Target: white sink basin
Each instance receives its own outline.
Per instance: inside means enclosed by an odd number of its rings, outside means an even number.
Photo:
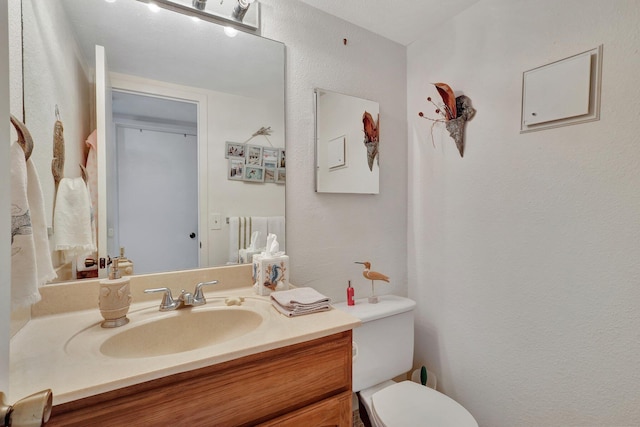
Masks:
[[[139,358],[172,354],[193,350],[233,339],[253,331],[262,323],[263,317],[253,311],[238,309],[226,309],[203,311],[192,311],[184,308],[173,313],[169,316],[130,327],[117,333],[104,341],[100,348],[100,352],[106,356],[118,358]]]
[[[65,351],[70,354],[82,355],[88,352],[114,358],[143,358],[176,354],[215,345],[238,338],[255,330],[263,323],[263,317],[258,311],[237,307],[215,307],[211,309],[183,309],[164,313],[148,310],[138,313],[130,313],[131,322],[125,326],[113,329],[105,329],[96,324],[77,333],[65,344]]]

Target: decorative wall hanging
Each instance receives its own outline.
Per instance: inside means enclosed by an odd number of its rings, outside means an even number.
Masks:
[[[53,146],[53,156],[51,164],[51,167],[56,193],[60,182],[63,177],[64,172],[65,154],[65,144],[63,130],[63,125],[60,119],[58,106],[56,105],[55,109],[56,121],[54,125]]]
[[[363,121],[365,138],[364,143],[367,149],[367,158],[370,171],[373,171],[373,162],[378,156],[378,166],[379,164],[378,150],[379,138],[379,113],[375,122],[372,116],[369,112],[365,111],[363,115]]]
[[[21,146],[25,153],[25,160],[29,160],[33,150],[34,145],[32,136],[24,123],[23,123],[14,116],[10,114],[10,121],[14,127],[16,131],[18,138],[18,144]]]
[[[456,144],[462,158],[464,154],[464,130],[466,122],[472,119],[475,114],[476,110],[472,107],[470,98],[464,95],[455,97],[454,93],[450,86],[444,83],[433,83],[442,99],[442,104],[435,103],[430,96],[426,99],[436,107],[435,113],[441,118],[435,119],[425,116],[424,112],[418,112],[419,116],[433,122],[431,129],[432,130],[436,123],[444,122],[446,128]]]
[[[278,147],[266,147],[254,145],[250,145],[246,143],[226,142],[225,147],[225,156],[228,160],[228,164],[227,179],[236,181],[285,184],[285,149]],[[255,133],[252,138],[258,135],[266,136],[270,134],[270,128],[262,128],[259,132]],[[262,132],[267,130],[267,134]]]

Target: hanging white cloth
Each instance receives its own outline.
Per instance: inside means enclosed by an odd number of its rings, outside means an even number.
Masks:
[[[229,217],[229,245],[228,264],[237,264],[239,259],[238,256],[238,252],[241,247],[240,246],[242,229],[240,226],[241,217]]]
[[[44,205],[44,199],[38,174],[32,159],[28,159],[26,164],[27,172],[27,194],[31,217],[33,236],[35,248],[37,275],[36,279],[39,287],[57,277],[52,261]]]
[[[237,264],[239,261],[239,255],[238,250],[247,248],[250,245],[252,229],[253,225],[250,217],[229,217],[229,260],[227,264]]]
[[[68,255],[74,255],[82,253],[84,251],[92,251],[97,250],[93,241],[93,235],[91,227],[91,207],[89,193],[86,184],[82,178],[62,178],[59,185],[56,200],[54,215],[54,235],[55,249],[66,251]]]
[[[25,154],[20,144],[15,143],[11,145],[11,253],[11,288],[12,310],[30,305],[38,302],[41,298],[39,291],[38,272],[38,267],[31,214],[29,207],[27,163],[25,159]],[[46,237],[46,227],[44,232]]]

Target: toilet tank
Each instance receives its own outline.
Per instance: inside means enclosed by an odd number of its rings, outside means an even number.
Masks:
[[[349,306],[343,302],[333,306],[358,318],[362,321],[362,325],[353,330],[353,391],[356,392],[390,379],[407,372],[412,368],[414,343],[414,328],[413,313],[416,303],[410,299],[392,295],[379,296],[379,301],[376,305],[368,303],[367,299],[359,299],[354,306]]]

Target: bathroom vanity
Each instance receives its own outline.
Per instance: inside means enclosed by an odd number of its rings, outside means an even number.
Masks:
[[[337,334],[236,359],[231,361],[177,374],[54,406],[50,426],[184,425],[193,426],[236,425],[293,425],[300,426],[327,425],[348,426],[351,419],[351,330]]]
[[[360,324],[359,320],[338,310],[291,318],[283,316],[272,307],[269,298],[255,295],[250,285],[250,266],[239,266],[131,277],[131,289],[135,303],[128,314],[130,324],[114,329],[99,328],[101,317],[97,307],[80,309],[74,301],[85,301],[76,294],[66,298],[58,291],[50,301],[45,291],[44,302],[34,307],[32,320],[12,339],[11,394],[17,397],[50,387],[54,394],[54,406],[49,426],[187,425],[191,426],[240,425],[351,425],[352,329]],[[191,288],[197,281],[219,279],[220,286],[206,293],[207,305],[170,312],[158,312],[160,298],[143,294],[144,288],[166,286],[174,289]],[[97,289],[86,281],[75,291],[89,295],[95,292],[92,302],[97,303]],[[225,305],[226,299],[244,297],[241,305]],[[66,301],[67,309],[61,309],[61,301]],[[208,336],[210,330],[214,331],[214,339]]]

